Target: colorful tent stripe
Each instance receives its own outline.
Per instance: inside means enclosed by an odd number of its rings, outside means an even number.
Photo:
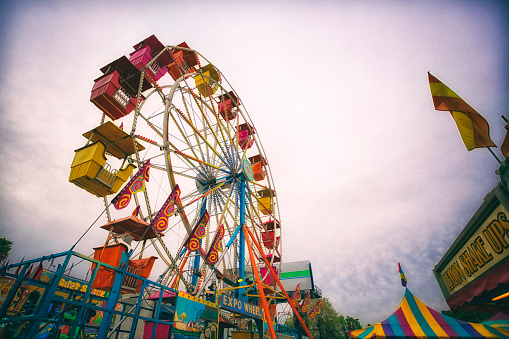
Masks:
[[[509,332],[503,329],[481,324],[470,323],[462,321],[443,315],[427,306],[419,300],[406,288],[405,296],[397,310],[388,318],[380,323],[365,328],[349,332],[350,337],[362,339],[379,337],[380,338],[504,338],[509,339]]]

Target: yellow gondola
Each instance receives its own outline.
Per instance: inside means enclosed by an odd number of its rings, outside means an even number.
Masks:
[[[119,128],[111,122],[106,123],[84,134],[92,143],[75,150],[75,156],[71,165],[71,171],[69,181],[91,193],[99,197],[103,197],[117,192],[128,179],[133,170],[136,166],[130,163],[118,170],[112,170],[109,164],[106,163],[106,152],[120,159],[125,159],[135,152],[135,142],[132,137]],[[136,147],[140,150],[145,148],[136,142]]]
[[[198,90],[201,95],[207,97],[215,93],[219,87],[220,78],[219,74],[212,64],[208,64],[200,69],[195,77],[195,83]]]

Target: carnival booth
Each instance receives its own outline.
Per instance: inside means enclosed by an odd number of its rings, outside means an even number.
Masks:
[[[356,330],[349,332],[349,337],[362,339],[367,338],[475,338],[509,338],[509,331],[501,328],[497,328],[487,325],[465,322],[449,317],[438,312],[426,305],[418,299],[406,288],[404,299],[393,314],[388,318],[381,322],[365,328]]]

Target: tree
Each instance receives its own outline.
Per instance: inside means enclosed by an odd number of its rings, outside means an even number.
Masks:
[[[346,317],[339,315],[327,298],[322,298],[323,306],[320,312],[315,319],[311,319],[307,314],[300,314],[306,324],[314,339],[341,339],[348,338],[348,331],[355,329],[361,328],[359,321],[349,316]],[[286,320],[286,325],[296,328],[300,328],[300,324],[297,318],[292,317]],[[317,301],[312,301],[313,306]]]
[[[5,259],[7,258],[8,254],[11,249],[12,245],[12,241],[6,238],[0,238],[0,263]]]

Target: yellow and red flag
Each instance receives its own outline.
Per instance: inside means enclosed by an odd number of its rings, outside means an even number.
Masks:
[[[508,122],[505,126],[505,128],[507,131],[502,144],[500,148],[504,156],[504,157],[508,158],[509,156],[509,124]]]
[[[434,76],[428,73],[429,83],[435,109],[443,111],[449,111],[456,123],[463,141],[468,151],[478,148],[487,147],[496,147],[489,135],[489,126],[486,120],[476,111],[453,91]]]
[[[113,206],[118,210],[122,209],[128,206],[131,199],[131,195],[145,189],[145,182],[149,181],[150,160],[148,160],[131,179],[117,195],[112,201]]]
[[[167,229],[168,225],[168,219],[175,214],[177,207],[177,202],[180,196],[180,189],[178,185],[175,186],[167,199],[159,211],[156,216],[152,221],[150,225],[155,231],[162,233]]]
[[[206,257],[206,261],[211,265],[213,265],[217,263],[219,259],[219,254],[217,253],[223,250],[222,244],[222,240],[224,236],[225,232],[223,223],[220,227],[216,233],[213,241],[208,253]]]
[[[321,298],[315,305],[311,311],[310,310],[309,316],[310,318],[315,319],[318,314],[319,314],[322,307],[323,307],[323,303]]]
[[[290,302],[296,307],[300,306],[299,305],[299,300],[301,300],[301,296],[300,283],[296,286],[296,288],[290,299]]]
[[[308,312],[308,308],[311,304],[310,290],[309,292],[308,290],[302,302],[299,307],[299,312],[306,313]]]
[[[204,238],[206,234],[206,227],[209,221],[209,216],[208,211],[205,210],[204,214],[201,217],[199,221],[185,242],[183,246],[187,248],[190,252],[197,251],[201,248],[200,240]]]

